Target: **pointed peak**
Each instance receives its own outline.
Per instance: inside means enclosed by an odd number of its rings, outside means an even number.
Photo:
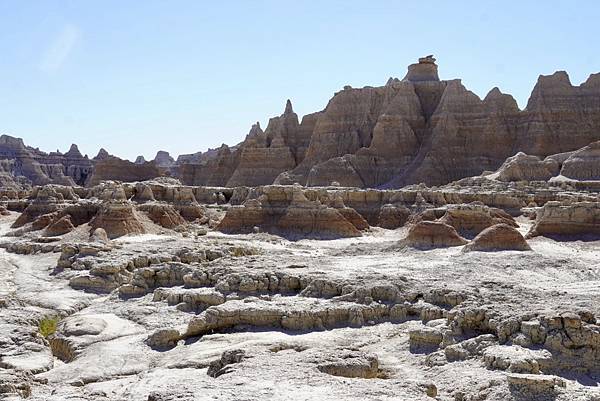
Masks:
[[[101,148],[98,153],[94,158],[94,160],[105,160],[109,158],[110,156],[108,152],[103,148]]]
[[[256,124],[253,124],[248,134],[247,135],[247,139],[253,138],[259,135],[263,135],[263,131],[260,126],[259,122],[256,122]]]
[[[497,87],[495,87],[491,89],[485,97],[486,100],[502,97],[503,95],[499,88]]]
[[[284,110],[284,115],[294,113],[291,101],[288,99],[286,103],[285,112]]]
[[[72,144],[70,147],[69,151],[66,153],[65,152],[65,156],[70,157],[79,158],[83,158],[83,156],[80,152],[77,145],[76,144]]]

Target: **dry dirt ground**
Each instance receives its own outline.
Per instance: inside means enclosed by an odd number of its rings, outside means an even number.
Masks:
[[[265,234],[234,236],[210,232],[204,236],[186,238],[178,234],[125,237],[115,241],[122,246],[109,253],[154,255],[181,246],[220,249],[233,246],[252,250],[249,255],[226,255],[214,260],[190,265],[222,275],[218,284],[190,288],[186,285],[159,286],[140,296],[124,297],[117,290],[105,295],[72,288],[68,283],[74,272],[56,270],[59,254],[16,255],[0,249],[0,342],[1,388],[6,399],[55,400],[410,400],[600,400],[600,359],[585,360],[583,370],[545,346],[519,342],[514,335],[508,338],[480,323],[466,324],[458,332],[456,314],[485,313],[499,320],[534,320],[539,316],[556,316],[567,312],[600,316],[600,242],[558,242],[541,236],[529,241],[532,251],[462,252],[462,247],[420,251],[399,246],[407,231],[374,229],[363,237],[328,241],[305,240],[293,242]],[[33,340],[40,317],[60,315],[57,334],[65,340],[50,348],[45,340]],[[304,283],[298,291],[283,291],[270,283],[265,287],[256,286],[256,277],[278,273]],[[161,348],[147,338],[160,329],[177,329],[173,343]],[[448,351],[458,342],[475,339],[475,350],[468,349],[458,358]],[[204,291],[211,300],[226,293],[222,301],[193,304],[198,291]],[[370,317],[369,311],[396,302],[404,307]],[[14,216],[3,218],[0,231],[5,234]],[[283,315],[278,322],[293,320],[290,324],[273,324],[271,316]],[[520,230],[526,232],[529,222],[522,218]],[[217,322],[216,326],[203,326],[206,321]]]

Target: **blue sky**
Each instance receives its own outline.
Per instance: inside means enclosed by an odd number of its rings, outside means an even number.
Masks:
[[[404,77],[407,65],[424,55],[435,54],[442,79],[462,78],[465,86],[482,97],[494,86],[513,95],[523,108],[538,76],[566,69],[573,84],[580,84],[590,73],[599,71],[600,3],[596,1],[310,1],[151,1],[104,1],[0,0],[0,131],[24,138],[27,143],[47,151],[58,149],[65,151],[72,142],[78,143],[82,152],[94,156],[101,146],[116,155],[132,159],[140,153],[151,159],[159,148],[176,155],[241,141],[255,120],[265,127],[269,117],[283,113],[286,98],[290,98],[299,116],[324,108],[332,94],[347,84],[357,87],[383,85],[389,76]]]

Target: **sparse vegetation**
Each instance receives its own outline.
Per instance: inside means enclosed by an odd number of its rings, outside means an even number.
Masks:
[[[44,338],[48,338],[48,337],[56,332],[57,325],[59,321],[59,316],[46,316],[38,323],[39,332]]]

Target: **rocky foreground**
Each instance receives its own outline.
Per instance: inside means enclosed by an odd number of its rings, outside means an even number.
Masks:
[[[258,187],[191,187],[166,178],[132,183],[108,181],[92,187],[45,185],[27,189],[3,188],[0,224],[0,398],[15,400],[252,400],[256,399],[387,400],[600,400],[600,219],[595,146],[555,162],[520,154],[504,162],[499,170],[438,187],[415,185],[396,190],[365,190],[343,187],[262,186]],[[569,163],[578,163],[574,171],[588,176],[587,180],[569,178]]]

